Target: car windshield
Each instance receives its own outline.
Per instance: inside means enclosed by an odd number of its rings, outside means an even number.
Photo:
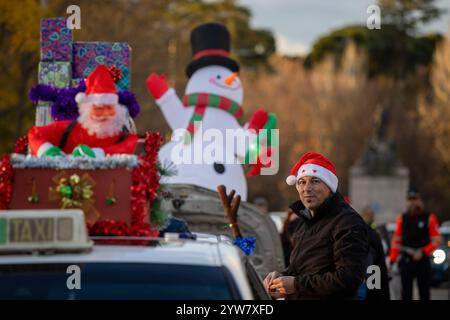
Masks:
[[[77,264],[81,289],[69,289],[68,285],[76,283],[76,273],[68,272],[69,264],[2,265],[0,265],[0,299],[131,299],[142,299],[169,300],[186,299],[192,300],[199,299],[240,299],[233,281],[226,268],[204,266],[186,265],[135,263],[86,263]]]

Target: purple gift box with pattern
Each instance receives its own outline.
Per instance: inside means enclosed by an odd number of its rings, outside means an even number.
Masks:
[[[73,34],[71,29],[67,28],[66,22],[66,18],[43,18],[41,21],[40,45],[41,51],[41,61],[66,61],[70,62],[72,59]]]
[[[128,44],[123,42],[75,42],[73,45],[73,71],[72,78],[85,78],[94,70],[97,65],[104,64],[108,66],[112,66],[114,65],[122,71],[122,78],[116,85],[119,90],[130,89],[130,77],[129,77],[131,69],[131,50]]]

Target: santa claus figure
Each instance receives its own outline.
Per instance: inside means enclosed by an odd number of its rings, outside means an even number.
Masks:
[[[76,99],[78,106],[79,116],[77,120],[57,121],[46,126],[34,126],[28,133],[31,154],[38,157],[49,156],[59,156],[71,154],[75,156],[85,156],[95,158],[113,154],[133,154],[138,140],[137,135],[129,132],[127,128],[127,108],[119,103],[119,96],[112,76],[109,69],[104,65],[100,65],[85,79],[87,91],[76,94]]]

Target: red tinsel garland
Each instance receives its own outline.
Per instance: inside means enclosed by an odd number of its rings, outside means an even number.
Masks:
[[[129,229],[127,223],[122,221],[117,221],[109,219],[107,219],[102,221],[96,222],[93,226],[89,226],[88,229],[90,229],[90,233],[93,234],[97,235],[120,236],[127,236],[128,234]]]
[[[28,150],[28,146],[29,144],[28,140],[28,136],[25,135],[17,140],[15,146],[15,151],[13,152],[20,154],[26,154]]]
[[[162,140],[160,133],[157,132],[153,133],[146,133],[144,145],[145,154],[138,156],[139,165],[134,168],[132,174],[131,199],[131,225],[129,226],[124,222],[110,220],[106,220],[95,223],[93,226],[87,226],[91,235],[116,236],[136,236],[155,237],[159,235],[159,231],[151,229],[150,222],[150,211],[149,213],[150,204],[154,201],[159,185],[159,174],[157,168],[157,159]]]
[[[10,208],[11,199],[12,195],[13,180],[14,176],[14,172],[10,162],[10,158],[8,154],[4,154],[1,160],[0,165],[0,210],[5,210]]]

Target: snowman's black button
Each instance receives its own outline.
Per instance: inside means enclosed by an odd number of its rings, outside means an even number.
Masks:
[[[216,162],[213,164],[214,168],[214,169],[217,173],[222,174],[225,172],[225,168],[223,164],[217,163]]]

